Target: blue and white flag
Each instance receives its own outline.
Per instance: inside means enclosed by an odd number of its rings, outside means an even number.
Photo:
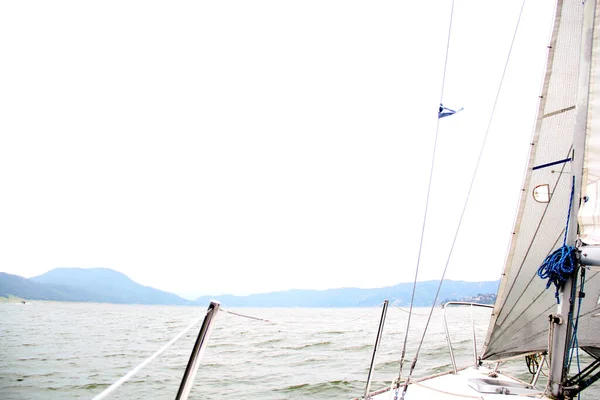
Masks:
[[[462,108],[458,110],[453,110],[449,108],[443,106],[443,104],[440,104],[438,112],[438,119],[441,118],[447,117],[455,114],[463,110],[463,108]]]

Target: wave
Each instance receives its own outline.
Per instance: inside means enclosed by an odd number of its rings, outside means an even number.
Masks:
[[[342,392],[346,392],[355,391],[357,387],[362,387],[365,383],[362,381],[333,380],[335,381],[330,381],[315,383],[305,383],[283,387],[275,390],[276,392],[291,393],[299,395],[322,394],[329,391]]]
[[[348,347],[347,347],[342,350],[349,351],[359,351],[363,350],[372,349],[373,348],[373,344],[363,344],[365,345],[360,345]]]
[[[272,338],[274,339],[270,339],[263,341],[255,343],[254,344],[254,345],[259,346],[261,346],[274,343],[279,343],[284,341],[284,339],[280,338]]]
[[[110,386],[109,384],[101,383],[92,383],[88,384],[77,386],[78,389],[89,390],[102,389],[106,388]]]
[[[329,323],[339,317],[340,310],[315,309],[296,312],[292,310],[268,310],[275,318],[280,311],[282,317],[294,318],[294,322],[282,326],[239,324],[235,320],[223,319],[219,322],[224,329],[213,331],[193,392],[200,398],[215,399],[243,398],[253,400],[307,399],[316,400],[353,398],[363,393],[373,347],[376,325],[360,328],[354,325],[348,329]],[[179,331],[172,315],[162,312],[162,308],[84,304],[78,305],[54,303],[50,306],[31,307],[31,319],[24,321],[37,329],[16,330],[0,329],[4,347],[0,352],[10,367],[0,373],[0,399],[5,400],[34,399],[91,398],[140,363],[139,357],[147,357],[172,338],[173,330]],[[198,333],[191,332],[116,392],[116,398],[173,398]],[[401,345],[405,335],[403,330],[389,324],[390,330],[400,336],[393,336],[387,330],[377,358],[376,377],[392,379],[397,377]],[[428,340],[424,345],[415,375],[422,376],[451,369],[446,341],[439,334],[441,341]],[[99,315],[108,320],[106,310],[115,312],[110,317],[111,325],[104,330],[95,330],[92,339],[83,342],[73,339],[75,332],[90,332]],[[471,344],[457,342],[464,337],[456,335],[455,346],[461,357],[470,359]],[[404,362],[407,369],[420,338],[413,335],[406,344],[411,356]],[[452,329],[471,332],[471,317],[457,323]],[[24,316],[5,308],[1,310],[12,321],[20,321]],[[131,320],[144,332],[142,340],[132,335]],[[383,381],[372,384],[374,389],[389,384]],[[600,398],[595,391],[590,398]],[[317,318],[324,323],[315,325]],[[349,310],[347,317],[353,316]]]
[[[104,358],[108,358],[125,357],[130,357],[133,355],[131,354],[121,353],[118,353],[114,354],[108,354],[101,356]]]
[[[291,346],[283,347],[286,349],[298,350],[303,349],[316,347],[320,347],[332,345],[333,343],[329,341],[323,341],[325,342],[309,343],[298,346]]]
[[[389,361],[378,363],[376,363],[375,369],[377,370],[389,368],[393,367],[398,369],[400,361],[398,360],[392,360],[394,361]]]
[[[48,373],[33,374],[27,375],[22,375],[21,378],[16,379],[19,381],[21,381],[24,379],[33,378],[44,377],[55,376],[60,374],[57,372],[50,372]]]

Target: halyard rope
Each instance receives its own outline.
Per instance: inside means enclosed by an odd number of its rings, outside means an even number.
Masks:
[[[100,400],[105,398],[124,383],[131,379],[135,375],[143,368],[164,352],[191,329],[200,322],[204,318],[206,314],[204,314],[193,322],[170,341],[153,354],[140,364],[131,371],[125,375],[102,392],[98,395],[93,398],[93,400]]]

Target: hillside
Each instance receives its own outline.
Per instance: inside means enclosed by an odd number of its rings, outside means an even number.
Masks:
[[[0,272],[0,296],[7,297],[10,295],[22,298],[41,300],[53,299],[60,296],[60,294],[54,291],[53,288],[42,285],[19,276]]]
[[[53,285],[57,287],[85,290],[88,298],[75,301],[90,301],[116,303],[139,304],[155,304],[178,305],[190,304],[190,302],[174,294],[138,284],[122,273],[106,268],[83,269],[77,268],[57,268],[39,276],[31,278],[30,280],[39,283]]]
[[[224,295],[220,296],[203,296],[195,300],[195,304],[203,305],[208,303],[211,299],[215,299],[228,306],[243,307],[351,307],[374,306],[387,299],[398,305],[409,305],[412,292],[412,283],[402,283],[393,286],[371,289],[348,288],[332,289],[319,291],[315,290],[293,290],[241,296]],[[448,280],[443,283],[437,303],[445,300],[473,296],[482,293],[496,293],[499,281],[478,282],[452,281]],[[426,281],[417,283],[415,298],[415,306],[430,306],[434,300],[439,281]]]
[[[203,296],[192,302],[174,294],[138,284],[122,273],[105,268],[82,269],[78,268],[59,268],[29,279],[0,272],[0,297],[14,296],[25,299],[36,300],[119,303],[124,304],[207,305],[211,299],[217,299],[224,305],[230,307],[353,307],[374,306],[387,299],[398,305],[409,305],[412,291],[412,283],[403,283],[387,287],[371,289],[343,288],[324,290],[292,290],[241,296],[226,295],[218,296]],[[498,281],[484,282],[445,281],[441,290],[438,302],[497,292]],[[415,300],[415,306],[427,306],[432,304],[439,281],[418,282]]]
[[[15,275],[0,273],[0,296],[6,297],[10,295],[31,300],[40,300],[113,303],[130,304],[150,304],[183,305],[191,303],[174,294],[141,285],[133,281],[122,273],[106,268],[81,269],[77,268],[58,268],[36,277],[28,279]]]

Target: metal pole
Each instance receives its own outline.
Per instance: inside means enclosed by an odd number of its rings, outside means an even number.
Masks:
[[[175,400],[186,400],[188,397],[198,370],[199,364],[206,347],[213,325],[215,318],[220,306],[220,303],[212,300],[208,307],[207,312],[200,330],[185,371]]]
[[[541,361],[540,361],[538,369],[531,382],[529,383],[533,386],[536,386],[539,379],[540,375],[542,371],[543,366],[546,361],[546,355],[543,355]]]
[[[457,374],[457,368],[452,346],[449,332],[447,323],[446,312],[446,307],[449,303],[445,303],[442,307],[444,311],[443,313],[443,317],[445,333],[448,344],[450,355],[452,366],[453,366],[454,374]]]
[[[450,337],[447,321],[446,315],[446,311],[447,307],[451,305],[464,306],[468,305],[471,306],[471,312],[473,328],[473,343],[475,363],[475,368],[478,368],[479,362],[477,353],[476,338],[474,322],[472,310],[473,307],[493,308],[493,305],[458,301],[451,301],[443,304],[442,309],[444,310],[443,317],[444,327],[446,338],[448,345],[452,364],[455,375],[458,371]]]
[[[472,322],[473,344],[474,367],[476,369],[480,368],[479,367],[479,363],[477,351],[477,345],[476,334],[474,318],[473,310],[473,306],[471,303],[470,309]]]
[[[366,400],[369,396],[369,393],[371,384],[372,374],[376,357],[377,350],[378,350],[382,335],[385,321],[389,302],[389,300],[385,300],[384,303],[381,317],[380,321],[377,335],[375,345],[373,350],[372,359],[369,370],[365,391],[364,397]]]

